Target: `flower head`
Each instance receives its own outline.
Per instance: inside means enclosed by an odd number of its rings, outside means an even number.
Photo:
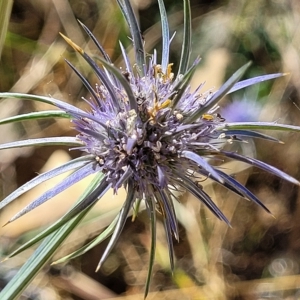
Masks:
[[[154,258],[155,246],[155,217],[157,211],[163,216],[170,254],[170,261],[173,269],[173,255],[172,235],[179,240],[176,216],[173,201],[177,199],[177,189],[187,190],[203,203],[215,216],[229,224],[228,220],[197,181],[198,176],[207,177],[242,197],[252,200],[269,212],[262,202],[245,187],[210,162],[217,156],[227,157],[251,164],[297,184],[297,180],[277,169],[255,159],[233,152],[222,150],[227,141],[241,140],[244,136],[280,142],[274,138],[254,130],[259,129],[290,130],[299,131],[299,127],[269,123],[228,123],[218,112],[217,102],[227,94],[255,83],[283,76],[281,73],[258,77],[238,82],[250,64],[241,67],[217,92],[204,92],[201,84],[195,91],[191,90],[189,83],[200,60],[198,59],[189,67],[191,40],[190,8],[188,1],[184,1],[185,33],[178,75],[172,74],[172,65],[169,61],[169,30],[163,0],[158,0],[162,18],[163,46],[162,61],[158,63],[156,52],[146,58],[141,34],[129,1],[117,1],[130,27],[136,55],[136,64],[131,64],[121,43],[120,45],[125,63],[124,71],[114,67],[106,53],[86,26],[80,23],[85,31],[95,43],[102,55],[99,60],[100,66],[86,52],[62,34],[65,40],[80,54],[93,69],[99,80],[99,84],[93,87],[69,61],[68,64],[80,78],[92,97],[84,100],[90,105],[86,111],[52,98],[28,95],[2,93],[1,97],[10,96],[46,102],[56,106],[61,110],[52,113],[53,116],[66,117],[70,119],[78,133],[77,137],[67,137],[47,138],[15,142],[0,146],[1,149],[34,145],[46,145],[57,144],[70,145],[72,149],[80,149],[85,155],[60,167],[38,176],[10,195],[0,203],[0,209],[25,192],[42,182],[69,170],[74,170],[65,180],[36,199],[12,218],[10,223],[75,183],[91,174],[97,174],[96,179],[82,198],[47,234],[73,219],[80,221],[88,210],[111,188],[117,193],[119,188],[124,187],[127,191],[127,197],[116,219],[106,231],[106,235],[113,235],[99,263],[98,269],[110,252],[121,232],[130,209],[144,200],[149,214],[152,233],[152,242],[149,272],[146,288],[147,295]],[[44,117],[46,112],[32,113],[32,117]],[[16,121],[13,117],[1,122],[1,123]],[[18,120],[25,119],[19,115]]]

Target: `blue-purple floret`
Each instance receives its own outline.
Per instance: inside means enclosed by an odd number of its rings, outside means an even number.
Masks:
[[[167,73],[163,73],[160,66],[156,62],[155,53],[148,62],[144,78],[127,67],[123,75],[128,81],[137,104],[137,110],[132,109],[128,104],[127,92],[114,79],[112,74],[105,72],[107,79],[111,84],[111,91],[108,91],[104,85],[96,85],[96,91],[98,98],[96,102],[88,101],[91,109],[85,117],[69,112],[73,117],[72,121],[79,133],[78,137],[84,144],[81,150],[94,155],[97,168],[105,174],[107,182],[111,184],[115,191],[125,183],[131,175],[134,180],[137,198],[146,198],[147,185],[151,185],[158,190],[162,190],[174,187],[179,183],[173,180],[174,176],[173,171],[179,172],[184,175],[187,169],[197,170],[203,168],[210,171],[221,181],[220,177],[207,162],[195,153],[203,151],[217,151],[218,143],[210,143],[219,136],[214,131],[215,125],[225,121],[218,115],[207,114],[207,118],[200,118],[191,124],[185,124],[186,116],[204,104],[206,95],[199,94],[200,87],[191,93],[188,85],[176,108],[172,107],[171,100],[177,92],[175,88],[180,80],[181,76],[174,79],[170,64]],[[114,104],[116,97],[119,103],[119,110],[115,111]],[[111,92],[114,91],[114,98]]]

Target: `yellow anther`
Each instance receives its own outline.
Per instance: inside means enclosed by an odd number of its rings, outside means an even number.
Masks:
[[[168,99],[162,103],[159,107],[159,109],[162,109],[168,107],[171,103],[171,101],[172,100]]]
[[[154,68],[154,77],[156,78],[160,78],[164,81],[162,82],[166,82],[166,80],[172,80],[174,76],[173,72],[172,74],[172,69],[173,63],[169,64],[168,63],[167,69],[165,74],[162,70],[162,69],[161,65],[155,65]]]
[[[163,74],[162,71],[161,65],[155,65],[154,68],[154,77],[157,78],[161,76]]]
[[[148,109],[148,112],[150,116],[150,119],[154,119],[158,112],[158,111],[167,107],[168,107],[171,102],[171,101],[172,100],[168,99],[161,104],[158,103],[156,97],[154,101],[154,105],[153,107]]]
[[[212,121],[214,118],[214,116],[209,114],[203,114],[201,118],[204,120],[208,121]]]
[[[169,64],[168,64],[166,77],[171,80],[173,79],[174,75],[174,73],[172,73],[172,69],[173,63]]]

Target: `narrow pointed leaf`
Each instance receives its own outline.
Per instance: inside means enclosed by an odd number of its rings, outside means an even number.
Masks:
[[[188,68],[191,51],[191,41],[192,37],[191,22],[191,16],[190,1],[188,0],[184,0],[184,26],[183,43],[181,53],[180,63],[178,73],[178,75],[183,74],[185,74]]]
[[[243,136],[251,138],[258,138],[274,142],[277,142],[283,144],[283,142],[271,136],[257,132],[248,130],[227,130],[229,131],[224,131],[224,133],[223,133],[226,137],[235,136]]]
[[[122,43],[120,41],[119,43],[121,50],[123,58],[125,63],[126,69],[129,73],[133,73],[133,71],[128,57],[125,49]]]
[[[207,194],[203,191],[201,187],[200,187],[195,183],[188,177],[178,172],[174,171],[173,172],[178,178],[173,178],[173,180],[177,182],[180,186],[186,189],[198,199],[205,204],[205,205],[215,216],[221,220],[222,220],[229,226],[231,226],[229,221]],[[179,177],[182,180],[178,180]]]
[[[166,194],[164,191],[158,191],[160,195],[156,195],[156,198],[159,204],[163,214],[163,218],[165,230],[166,235],[167,239],[169,254],[170,264],[172,272],[173,272],[174,268],[174,251],[172,237],[172,231],[175,232],[174,234],[176,237],[178,233],[176,216],[171,212]]]
[[[19,295],[23,292],[28,285],[35,277],[43,267],[51,258],[52,256],[61,244],[69,235],[86,214],[89,210],[87,209],[86,211],[82,212],[75,218],[65,225],[58,230],[54,232],[47,238],[43,242],[35,251],[33,254],[19,270],[17,274],[13,278],[2,290],[0,294],[0,299],[6,300],[13,299],[17,299]],[[84,199],[95,187],[99,182],[99,176],[97,176],[91,183],[84,193],[80,198],[80,200]]]
[[[252,201],[261,207],[267,212],[271,214],[270,210],[249,190],[243,185],[241,184],[236,180],[234,178],[219,170],[218,171],[219,173],[224,179],[227,184],[232,186],[232,188],[233,188],[240,192],[243,196],[244,197],[249,200]]]
[[[111,183],[107,183],[106,176],[99,184],[95,190],[83,200],[79,202],[73,207],[69,210],[67,215],[63,217],[62,221],[66,221],[64,220],[72,218],[81,212],[89,207],[94,205],[97,201],[101,199],[101,198],[111,187]]]
[[[167,70],[169,61],[169,47],[170,43],[169,30],[168,20],[166,11],[163,0],[158,0],[159,8],[160,12],[160,16],[162,25],[162,70],[164,74],[167,74]]]
[[[169,252],[170,266],[172,273],[174,272],[175,262],[174,264],[174,259],[175,255],[174,254],[174,250],[172,236],[172,231],[169,223],[167,219],[165,218],[163,219],[164,223],[165,231],[167,239],[168,249]]]
[[[234,85],[244,74],[249,67],[251,63],[252,62],[249,62],[238,70],[222,85],[218,91],[213,94],[211,98],[207,100],[207,101],[199,110],[194,113],[188,118],[187,122],[192,122],[196,120],[206,113],[218,103],[228,92]]]
[[[102,107],[102,103],[99,100],[97,94],[88,81],[71,63],[67,60],[65,58],[65,61],[75,73],[80,79],[83,84],[92,96],[96,102],[101,107]]]
[[[177,221],[176,214],[173,205],[172,200],[168,194],[168,191],[166,190],[162,190],[164,191],[158,191],[162,200],[162,207],[163,211],[165,211],[166,218],[167,218],[170,225],[170,227],[176,239],[179,240],[178,226]]]
[[[243,129],[248,130],[272,130],[287,131],[291,131],[300,132],[300,127],[298,126],[289,125],[285,124],[280,124],[269,122],[236,122],[232,123],[225,123],[221,125],[216,126],[216,130],[219,131],[224,130],[222,131],[231,130],[239,130]]]
[[[128,18],[128,14],[127,14],[125,5],[124,4],[124,0],[117,0],[117,2],[124,18],[126,21],[129,28],[130,28],[130,22]]]
[[[119,213],[116,217],[104,231],[90,242],[79,249],[53,262],[52,265],[56,264],[63,263],[70,260],[75,258],[84,254],[93,248],[98,245],[110,236],[111,236],[115,229],[117,222],[119,218]]]
[[[11,123],[37,119],[54,118],[66,118],[70,119],[72,117],[71,116],[63,111],[55,110],[51,111],[49,111],[33,112],[25,114],[23,114],[7,118],[0,120],[0,125]]]
[[[36,186],[52,178],[69,171],[79,168],[83,166],[89,162],[93,156],[94,155],[88,155],[70,161],[56,168],[41,174],[37,176],[17,189],[0,202],[0,209],[1,209],[26,192],[30,190]]]
[[[10,223],[16,220],[34,209],[47,201],[68,188],[86,177],[96,172],[97,172],[97,170],[94,166],[94,161],[93,163],[89,163],[86,165],[77,170],[76,170],[70,175],[55,186],[47,191],[39,197],[30,203],[20,211],[11,218],[8,223]]]
[[[181,156],[193,161],[194,162],[201,168],[205,169],[208,173],[212,174],[216,179],[222,183],[223,181],[223,180],[212,166],[203,158],[195,153],[194,152],[185,150],[186,151],[182,151]]]
[[[131,88],[127,80],[121,72],[115,67],[111,64],[108,63],[104,60],[100,58],[98,58],[105,67],[106,68],[112,73],[113,73],[125,90],[127,94],[129,103],[131,109],[137,110],[137,106],[135,97]]]
[[[40,96],[28,94],[18,93],[11,93],[7,92],[5,93],[0,93],[0,98],[12,98],[26,100],[36,101],[46,103],[57,107],[62,108],[67,111],[70,109],[71,109],[83,112],[82,110],[72,105],[62,101],[49,97]]]
[[[225,179],[223,183],[221,183],[212,176],[210,176],[210,179],[214,180],[216,183],[221,185],[232,192],[241,197],[246,198],[245,195],[238,190],[231,184],[227,183],[227,182]],[[197,172],[202,175],[208,177],[208,172],[204,170],[200,170]],[[218,169],[217,171],[220,175],[220,176],[224,178],[221,173],[220,173]]]
[[[101,266],[108,256],[116,243],[122,231],[128,216],[129,210],[130,210],[135,199],[135,191],[131,179],[128,183],[128,188],[127,197],[121,210],[118,219],[115,229],[109,242],[101,258],[97,267],[96,272],[101,268]]]
[[[276,74],[264,75],[260,76],[245,80],[238,82],[229,90],[228,94],[232,93],[236,91],[252,85],[263,82],[269,80],[288,75],[288,73],[274,73]]]
[[[93,34],[88,28],[88,27],[83,24],[80,20],[77,20],[78,22],[88,35],[92,40],[104,58],[104,59],[110,63],[111,63],[110,57],[108,55],[105,51],[103,47],[101,45],[97,40]]]
[[[61,33],[60,34],[63,38],[74,50],[80,54],[91,67],[92,68],[99,79],[106,88],[109,93],[114,104],[115,109],[119,109],[120,108],[120,104],[119,102],[116,94],[114,88],[107,77],[104,71],[100,69],[100,68],[96,63],[82,48],[77,45],[70,39]],[[104,60],[105,59],[100,58],[99,59],[109,65],[112,65],[108,63]]]
[[[146,281],[144,294],[144,298],[145,300],[148,294],[152,275],[155,258],[156,244],[156,218],[155,205],[155,201],[153,197],[149,198],[151,199],[147,199],[148,209],[150,219],[151,233],[151,239],[150,254],[148,271]]]
[[[101,125],[105,130],[109,131],[109,127],[104,123],[97,117],[90,113],[87,113],[83,111],[79,111],[75,109],[68,109],[68,113],[72,114],[73,120],[76,120],[76,118],[82,120],[80,119],[85,118],[95,122]]]
[[[259,168],[275,175],[294,184],[299,185],[300,185],[300,182],[291,176],[280,170],[270,165],[258,160],[254,158],[247,157],[234,152],[222,151],[220,151],[220,154],[222,154],[226,156],[246,163],[255,166]]]
[[[85,197],[81,197],[77,202],[66,214],[53,224],[38,234],[14,251],[9,254],[8,258],[12,257],[22,252],[41,240],[63,227],[66,223],[70,221],[74,218],[74,220],[81,216],[83,218],[93,205],[106,193],[110,186],[106,182],[101,173],[99,173],[94,178],[91,183],[91,187],[89,186],[87,191],[91,191],[88,193],[84,193]]]
[[[136,218],[140,210],[142,200],[143,200],[141,197],[140,199],[136,199],[134,204],[133,207],[132,222],[135,221]]]
[[[138,24],[136,18],[129,0],[117,0],[118,3],[125,18],[127,22],[132,36],[135,53],[136,63],[137,61],[138,70],[142,76],[144,75],[145,55],[144,47],[143,42],[143,38]]]
[[[70,146],[82,146],[83,144],[75,137],[52,137],[48,138],[28,139],[26,140],[18,141],[2,144],[0,146],[0,150],[15,148],[27,147],[32,146],[51,146],[55,145]]]

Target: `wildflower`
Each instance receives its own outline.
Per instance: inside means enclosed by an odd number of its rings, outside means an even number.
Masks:
[[[11,255],[14,255],[38,240],[60,228],[66,228],[63,237],[56,231],[60,243],[67,235],[66,231],[73,228],[102,196],[111,188],[117,194],[120,187],[125,187],[127,196],[117,217],[100,238],[79,252],[82,253],[109,235],[111,239],[99,262],[98,269],[106,259],[121,233],[131,208],[136,207],[143,201],[149,214],[152,237],[149,272],[146,284],[145,296],[148,291],[152,268],[154,262],[156,210],[163,216],[169,250],[171,267],[174,267],[172,236],[179,240],[176,216],[173,204],[177,199],[176,190],[184,189],[190,192],[205,205],[215,216],[230,225],[226,217],[197,182],[197,176],[207,177],[242,197],[250,199],[269,212],[262,202],[244,186],[218,168],[212,165],[209,160],[215,156],[221,156],[245,162],[274,174],[295,184],[300,184],[297,180],[277,169],[253,158],[246,157],[238,153],[222,150],[225,143],[229,139],[248,137],[277,141],[276,139],[256,131],[258,129],[290,130],[299,131],[299,127],[269,123],[247,122],[227,123],[217,111],[217,102],[227,94],[255,83],[283,76],[281,73],[258,77],[238,82],[250,64],[241,67],[216,93],[202,91],[203,85],[199,86],[195,91],[191,91],[189,83],[200,60],[198,59],[189,67],[191,40],[191,26],[189,1],[184,1],[185,32],[178,75],[173,74],[169,56],[170,36],[163,0],[158,0],[162,22],[163,41],[162,61],[158,62],[156,51],[146,59],[141,33],[128,0],[119,1],[119,5],[130,27],[136,58],[136,64],[132,66],[123,47],[120,43],[126,69],[120,70],[114,67],[104,50],[86,26],[80,23],[83,28],[93,41],[103,56],[99,60],[101,67],[82,49],[62,34],[66,42],[81,55],[92,68],[99,79],[99,85],[93,87],[70,62],[66,62],[79,77],[92,96],[85,100],[90,108],[85,111],[56,99],[31,95],[1,93],[0,97],[15,97],[45,102],[58,107],[58,111],[31,113],[30,118],[43,117],[49,113],[57,117],[68,117],[78,132],[77,137],[64,137],[33,139],[1,145],[0,149],[37,145],[38,146],[58,144],[81,150],[85,155],[48,172],[41,174],[15,191],[0,203],[2,208],[33,187],[57,175],[72,170],[71,175],[36,199],[9,220],[10,223],[89,175],[96,173],[96,177],[86,193],[72,209],[54,225]],[[2,123],[24,120],[28,115],[3,120]],[[64,224],[73,219],[72,225]],[[76,252],[69,257],[77,256]]]

